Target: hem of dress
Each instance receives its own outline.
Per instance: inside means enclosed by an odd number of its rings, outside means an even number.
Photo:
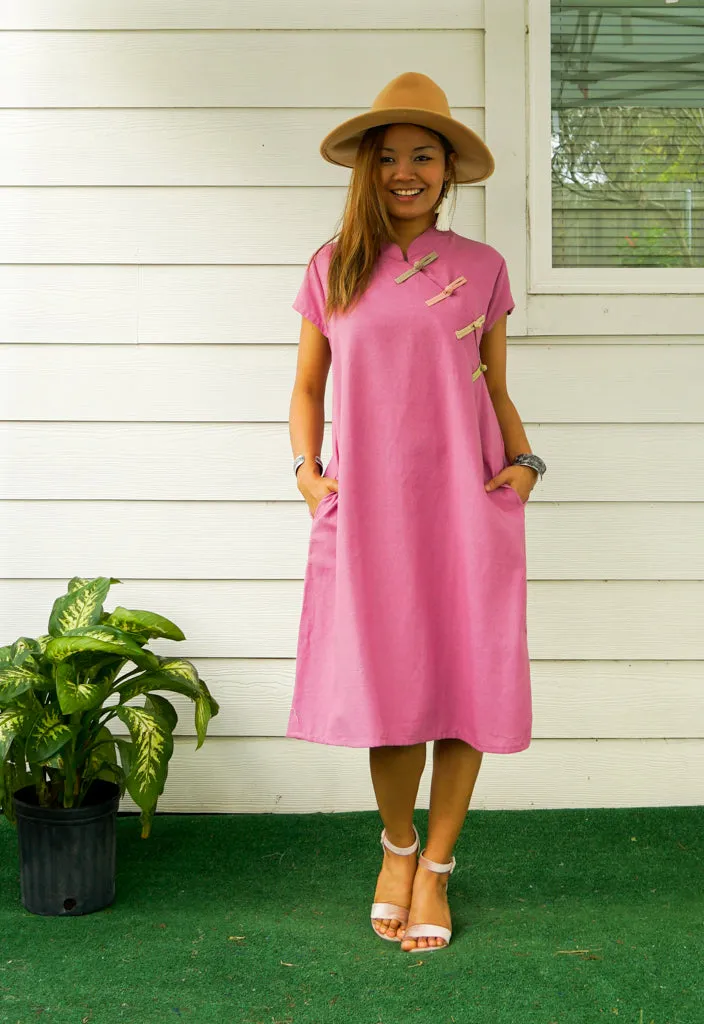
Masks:
[[[301,732],[287,731],[284,737],[302,740],[309,742],[336,746],[356,748],[368,748],[372,746],[403,746],[412,745],[423,742],[432,742],[436,740],[451,739],[458,739],[467,743],[480,752],[485,753],[506,754],[527,750],[533,737],[528,737],[527,741],[519,741],[516,745],[506,746],[499,748],[490,748],[486,746],[480,746],[472,740],[454,733],[439,735],[434,735],[424,738],[408,740],[401,744],[382,739],[371,744],[360,742],[343,742],[315,736]]]

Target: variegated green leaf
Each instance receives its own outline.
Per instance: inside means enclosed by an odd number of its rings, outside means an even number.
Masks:
[[[178,722],[178,715],[174,707],[170,701],[162,696],[154,693],[150,693],[146,695],[145,708],[158,716],[163,718],[172,733]]]
[[[123,796],[126,788],[126,777],[122,768],[118,764],[106,761],[98,765],[94,771],[91,771],[90,776],[85,776],[91,780],[96,779],[103,779],[107,781],[114,782],[120,787],[120,795]]]
[[[218,707],[209,694],[205,694],[198,697],[196,701],[194,716],[197,738],[196,750],[201,747],[206,737],[208,723],[213,714],[212,705],[214,702],[216,708]]]
[[[95,778],[103,778],[117,783],[120,787],[121,795],[123,795],[126,787],[126,774],[117,762],[116,744],[115,738],[106,726],[102,726],[93,740],[94,744],[88,753],[87,758],[82,770],[84,782]]]
[[[56,686],[54,675],[53,666],[47,660],[46,665],[46,671],[42,671],[37,677],[36,681],[33,686],[33,690],[42,693],[55,692]]]
[[[193,663],[187,659],[183,658],[159,657],[159,674],[166,677],[170,681],[181,684],[182,688],[178,691],[195,698],[202,690],[202,682]]]
[[[73,577],[69,581],[67,587],[67,593],[71,593],[76,590],[81,588],[92,582],[92,578]]]
[[[42,762],[50,758],[65,746],[74,737],[74,729],[63,721],[60,710],[54,707],[47,707],[34,720],[27,740],[26,753],[28,762]]]
[[[39,643],[31,638],[22,637],[10,647],[11,657],[11,664],[16,668],[20,668],[27,672],[35,672],[36,680],[33,685],[34,689],[46,691],[54,688],[52,668],[50,662],[46,659]]]
[[[92,746],[87,756],[87,764],[84,771],[93,771],[98,763],[105,761],[116,763],[117,759],[115,739],[107,726],[102,726],[92,742]]]
[[[12,647],[9,645],[0,647],[0,666],[2,665],[13,664]]]
[[[52,640],[52,635],[48,633],[40,636],[36,638],[37,645],[42,655],[45,653],[46,647],[48,643]]]
[[[121,582],[110,578],[99,577],[94,579],[73,578],[68,585],[68,592],[57,599],[54,603],[49,621],[48,630],[53,637],[61,636],[72,630],[98,623],[102,612],[102,606],[112,582]]]
[[[132,661],[139,667],[151,671],[158,667],[157,656],[141,647],[115,627],[105,624],[99,624],[93,626],[76,628],[54,638],[47,647],[46,656],[50,661],[60,662],[73,655],[87,651],[101,651],[121,656]]]
[[[62,713],[66,715],[100,706],[110,689],[110,683],[96,683],[85,681],[80,677],[71,661],[65,660],[57,665],[55,671],[57,697]]]
[[[199,676],[193,664],[188,659],[158,657],[159,667],[157,671],[134,677],[117,687],[121,695],[123,703],[143,693],[158,690],[176,692],[188,697],[195,701],[198,697],[209,693],[207,686]],[[212,714],[217,714],[217,704],[213,710],[211,705]]]
[[[168,763],[173,751],[173,737],[164,720],[146,709],[126,706],[122,706],[117,709],[117,715],[127,727],[134,745],[133,758],[127,778],[127,788],[133,800],[144,810],[152,808],[163,791],[168,771]]]
[[[155,613],[143,610],[127,609],[118,605],[105,621],[127,633],[132,633],[142,635],[148,639],[160,637],[179,641],[185,639],[185,635],[176,624],[164,617]]]
[[[0,761],[0,810],[12,824],[16,824],[16,815],[12,796],[19,790],[31,784],[33,780],[25,765],[6,760],[4,762]]]
[[[36,687],[19,694],[13,701],[11,706],[30,712],[33,717],[41,711],[43,704],[39,699],[35,691],[38,688]]]
[[[36,656],[41,657],[42,651],[40,646],[36,640],[32,638],[21,636],[11,646],[10,650],[13,663],[18,665],[23,664],[26,656]]]
[[[12,707],[0,713],[0,763],[4,760],[13,741],[16,736],[25,736],[32,722],[32,716],[26,709],[18,707]]]
[[[86,682],[104,686],[106,695],[111,692],[113,684],[125,665],[128,659],[121,655],[106,655],[100,658],[93,652],[89,651],[73,656],[71,660],[78,668]]]
[[[135,755],[135,746],[132,741],[115,735],[114,740],[119,753],[121,764],[126,776],[131,773]]]
[[[64,761],[60,754],[56,754],[51,757],[39,763],[44,767],[54,769],[58,771],[62,771],[64,766]]]
[[[31,662],[26,665],[0,664],[0,706],[5,706],[12,702],[21,694],[35,687],[43,688],[45,679]]]

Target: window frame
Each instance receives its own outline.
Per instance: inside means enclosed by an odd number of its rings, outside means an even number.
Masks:
[[[551,0],[526,0],[527,35],[528,148],[529,152],[528,165],[529,257],[528,292],[534,294],[687,294],[704,293],[704,268],[647,267],[559,268],[552,267],[551,101]]]

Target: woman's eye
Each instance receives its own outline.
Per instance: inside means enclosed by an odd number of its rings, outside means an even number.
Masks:
[[[433,159],[429,155],[425,154],[419,154],[415,159],[428,160]],[[381,162],[388,160],[392,160],[393,158],[386,156],[381,157]]]

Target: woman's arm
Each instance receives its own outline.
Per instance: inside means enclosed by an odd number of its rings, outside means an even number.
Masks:
[[[508,393],[506,381],[507,339],[506,334],[507,314],[499,318],[489,331],[484,333],[480,345],[480,358],[486,366],[485,379],[501,430],[508,462],[512,462],[517,454],[532,452],[519,414]],[[496,485],[511,480],[520,492],[525,485],[527,489],[524,501],[538,478],[538,471],[526,466],[511,466],[493,479]]]
[[[307,501],[312,515],[319,501],[332,489],[337,490],[337,481],[327,477],[320,481],[320,470],[313,457],[320,454],[324,432],[324,402],[326,383],[331,363],[331,353],[328,340],[314,323],[302,316],[296,372],[290,404],[289,429],[293,455],[306,454],[306,459],[297,472],[297,487]]]

